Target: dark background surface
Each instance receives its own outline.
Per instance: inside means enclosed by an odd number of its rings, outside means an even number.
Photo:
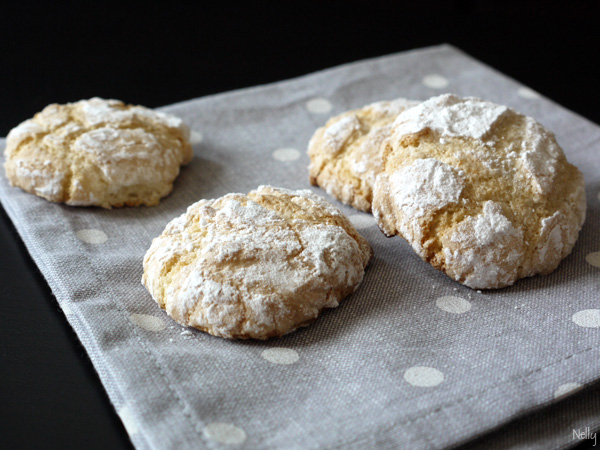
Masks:
[[[0,35],[0,136],[50,103],[63,103],[97,96],[155,107],[218,92],[286,79],[352,61],[447,42],[591,120],[600,124],[600,83],[598,22],[600,7],[597,1],[572,1],[561,5],[543,1],[476,2],[472,1],[343,1],[249,3],[245,6],[205,4],[188,7],[179,2],[110,5],[106,3],[12,2],[2,5]],[[4,211],[0,210],[0,449],[51,448],[119,449],[132,447],[84,351]],[[593,442],[581,443],[580,448],[592,448]]]

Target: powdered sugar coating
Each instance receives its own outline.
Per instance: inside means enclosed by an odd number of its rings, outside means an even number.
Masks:
[[[449,165],[432,158],[419,159],[395,172],[390,176],[391,193],[397,206],[406,215],[417,218],[424,215],[428,212],[436,211],[451,203],[457,202],[461,194],[464,182],[455,170]]]
[[[153,205],[172,190],[172,182],[178,174],[180,165],[189,162],[192,156],[192,150],[188,140],[190,131],[179,118],[139,106],[126,105],[120,101],[93,98],[64,105],[49,105],[32,119],[28,120],[11,130],[7,139],[5,169],[11,183],[48,200],[79,206],[99,205],[107,208],[126,205],[135,206],[140,204]]]
[[[189,140],[189,131],[180,118],[157,111],[153,111],[140,106],[132,106],[125,109],[123,103],[117,100],[105,100],[97,97],[89,100],[76,103],[75,114],[79,116],[85,126],[90,128],[105,124],[119,125],[125,123],[132,123],[138,121],[149,121],[161,124],[169,128],[175,128],[186,134]]]
[[[44,128],[32,119],[28,119],[9,131],[7,138],[7,142],[5,152],[5,154],[10,155],[20,144],[26,140],[44,132]]]
[[[529,116],[526,120],[525,135],[522,142],[521,161],[526,174],[530,179],[533,185],[534,191],[538,194],[548,195],[552,189],[553,179],[557,170],[556,166],[563,155],[562,151],[556,142],[552,134]]]
[[[370,247],[340,212],[309,191],[291,191],[262,186],[246,195],[229,194],[219,199],[201,201],[189,207],[186,213],[171,222],[160,237],[155,239],[145,257],[143,282],[153,297],[176,321],[222,337],[262,339],[287,333],[314,320],[322,309],[336,307],[341,299],[356,289],[362,278],[371,253]]]
[[[120,186],[132,186],[143,184],[149,179],[160,179],[164,167],[178,166],[177,157],[178,159],[177,148],[163,148],[157,138],[151,133],[139,128],[131,130],[127,129],[119,130],[105,126],[82,134],[75,140],[72,146],[74,152],[83,156],[94,163],[102,172],[106,180]],[[123,170],[122,162],[134,162],[138,164],[131,164],[129,170]]]
[[[564,214],[559,211],[557,211],[551,216],[546,217],[541,220],[540,240],[540,244],[538,251],[538,259],[542,261],[546,260],[549,254],[554,253],[562,255],[564,246],[562,232],[563,232],[561,224],[564,220]]]
[[[360,122],[356,116],[346,117],[326,128],[323,137],[325,143],[325,147],[331,154],[336,154],[348,140],[354,132],[360,129]]]
[[[20,178],[29,182],[35,186],[35,194],[42,196],[51,196],[58,195],[62,190],[62,185],[64,177],[62,173],[55,171],[43,170],[30,166],[26,160],[19,159],[15,160],[16,168],[16,175]]]
[[[464,277],[464,284],[474,289],[480,289],[498,285],[508,285],[515,279],[520,265],[525,255],[523,243],[523,231],[515,227],[503,214],[501,206],[491,201],[484,203],[483,212],[476,216],[469,216],[454,229],[444,249],[445,263],[450,274],[459,273]]]
[[[476,289],[505,287],[524,277],[550,273],[572,249],[585,218],[585,194],[582,174],[575,167],[568,163],[553,134],[533,119],[522,115],[507,107],[471,97],[462,99],[450,93],[428,100],[401,113],[395,121],[384,151],[384,169],[377,178],[374,190],[373,212],[382,230],[388,237],[400,233],[421,257],[456,280]]]
[[[430,99],[405,111],[398,116],[393,125],[398,134],[408,134],[417,133],[427,128],[443,136],[454,137],[470,137],[474,139],[483,139],[500,117],[509,110],[506,106],[498,105],[476,98],[470,97],[462,99],[452,94],[446,94]]]
[[[371,211],[372,190],[376,176],[382,171],[381,152],[382,144],[389,137],[392,123],[401,112],[417,104],[416,102],[401,98],[390,101],[382,101],[373,103],[358,109],[345,112],[328,120],[325,126],[316,130],[309,143],[308,151],[311,161],[309,168],[310,182],[325,189],[327,193],[341,201],[363,211]]]
[[[384,206],[378,201],[378,207],[374,209],[374,215],[384,233],[389,236],[399,233],[409,241],[414,249],[421,257],[425,258],[427,253],[422,244],[423,240],[423,230],[420,224],[437,211],[451,204],[458,202],[465,182],[454,168],[435,159],[429,158],[416,160],[411,164],[407,165],[390,175],[384,172],[378,177],[375,189],[380,198],[385,191],[385,196],[391,200]],[[392,223],[383,224],[391,217],[398,218]]]

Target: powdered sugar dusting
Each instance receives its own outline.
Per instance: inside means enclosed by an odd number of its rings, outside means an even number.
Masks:
[[[36,114],[34,118],[38,123],[43,123],[45,128],[50,130],[54,130],[64,125],[68,122],[70,118],[68,109],[63,105],[55,104],[51,104],[44,108],[40,113]]]
[[[421,257],[456,280],[469,286],[481,288],[500,288],[511,284],[519,278],[551,272],[572,249],[585,215],[585,200],[582,177],[566,160],[552,133],[534,120],[505,107],[474,98],[463,99],[447,94],[426,101],[400,114],[394,123],[392,135],[388,141],[392,151],[385,154],[386,162],[385,172],[379,175],[374,193],[373,211],[382,230],[388,235],[402,234]],[[415,157],[425,158],[434,157],[453,166],[458,179],[469,184],[461,195],[460,202],[439,214],[421,218],[429,211],[443,206],[446,196],[437,192],[436,184],[405,164]],[[451,191],[456,190],[451,182],[436,183]],[[424,189],[419,186],[433,186]]]
[[[227,317],[232,314],[232,310],[236,308],[239,294],[231,283],[220,283],[203,276],[202,270],[192,270],[177,293],[177,301],[171,302],[166,302],[166,311],[171,315],[175,317],[186,317],[195,310],[200,302],[204,312],[202,319],[210,323],[218,323],[224,326],[227,322]]]
[[[43,197],[52,197],[60,195],[63,189],[62,184],[64,178],[63,174],[57,171],[43,170],[31,167],[26,161],[20,159],[16,161],[16,175],[31,185],[37,194]]]
[[[355,240],[339,227],[332,225],[318,225],[310,227],[301,228],[298,233],[303,246],[301,258],[312,269],[328,278],[333,277],[338,284],[351,285],[359,282],[362,278],[363,269],[362,265],[344,264],[337,264],[336,261],[349,261],[353,254],[358,254],[360,250]],[[332,305],[327,305],[328,307],[337,306],[337,301]]]
[[[395,134],[402,135],[417,133],[427,128],[443,136],[456,137],[467,137],[482,140],[501,116],[509,109],[505,106],[498,105],[479,99],[470,97],[462,99],[452,94],[446,94],[430,99],[401,113],[397,118],[394,124]]]
[[[510,284],[514,280],[519,263],[523,257],[523,233],[521,229],[517,228],[503,215],[501,205],[488,200],[484,205],[482,213],[474,217],[469,217],[459,224],[450,238],[444,251],[447,270],[467,274],[463,284],[474,288],[486,288]]]
[[[383,101],[375,102],[364,108],[369,109],[374,113],[379,116],[384,117],[395,117],[407,109],[417,105],[419,102],[403,98],[399,98],[394,100],[388,101]]]
[[[238,332],[260,335],[262,329],[276,329],[298,305],[289,302],[303,302],[304,296],[316,297],[303,306],[306,317],[314,318],[323,307],[336,307],[339,299],[333,293],[338,286],[357,285],[362,279],[364,271],[358,243],[339,226],[286,219],[280,210],[268,208],[241,194],[229,194],[219,199],[203,201],[189,207],[186,213],[169,224],[163,235],[154,241],[147,255],[152,260],[145,263],[146,284],[156,300],[153,278],[161,272],[163,266],[173,260],[175,254],[185,255],[194,254],[193,262],[183,267],[182,284],[171,291],[165,301],[167,312],[184,324],[217,331],[220,335],[229,335]],[[253,195],[289,194],[293,196],[291,202],[304,208],[316,208],[320,202],[313,201],[316,196],[311,191],[288,191],[262,186]],[[333,295],[315,296],[314,292],[322,286],[324,280],[330,280],[325,289]]]
[[[372,187],[375,182],[375,177],[383,171],[383,162],[381,156],[381,148],[384,140],[389,137],[391,130],[391,125],[371,129],[368,136],[357,149],[354,158],[350,159],[351,166],[355,173],[362,175],[362,179]]]
[[[7,176],[15,186],[55,202],[64,202],[72,206],[98,205],[104,207],[158,203],[158,199],[169,192],[182,164],[188,163],[192,156],[191,148],[185,138],[188,134],[188,129],[179,118],[138,106],[126,105],[119,101],[93,98],[63,105],[52,104],[11,131],[5,152]],[[17,159],[27,160],[27,165],[18,167]]]
[[[44,128],[33,120],[34,119],[30,119],[23,122],[8,132],[7,139],[6,152],[8,153],[20,145],[25,140],[36,135],[44,132]]]
[[[178,117],[139,106],[126,107],[121,101],[111,99],[107,100],[96,97],[95,98],[80,101],[74,104],[75,108],[81,112],[81,118],[85,125],[89,127],[93,127],[108,124],[121,124],[139,120],[147,122],[159,123],[170,128],[177,128],[184,132],[186,138],[189,138],[189,130]]]
[[[545,261],[549,253],[562,256],[564,246],[562,236],[561,222],[564,220],[564,216],[560,211],[556,211],[553,215],[542,219],[541,221],[540,240],[538,246],[538,257],[539,261]]]
[[[95,97],[85,101],[81,101],[74,104],[82,111],[82,117],[86,126],[96,126],[105,123],[110,122],[112,118],[117,115],[116,107],[123,106],[121,102],[112,99],[106,100],[96,97]]]
[[[160,153],[160,148],[156,139],[152,134],[148,133],[141,129],[123,130],[115,130],[114,128],[102,127],[83,134],[75,141],[73,146],[75,151],[85,154],[91,155],[98,163],[115,163],[121,160],[134,159],[149,159],[156,156]]]
[[[101,127],[80,135],[73,144],[73,150],[95,163],[102,171],[108,180],[122,186],[141,184],[149,179],[153,179],[151,172],[155,172],[156,177],[160,176],[158,169],[159,164],[169,165],[169,158],[174,158],[176,149],[162,149],[155,136],[141,129],[126,129],[118,130],[108,127]],[[144,165],[129,164],[125,168],[121,163],[135,160],[145,160]],[[154,163],[149,166],[150,162]]]
[[[357,161],[355,160],[351,161],[351,167],[354,172],[358,174],[363,174],[367,172],[368,168],[368,162],[367,158],[364,157]]]
[[[551,133],[533,119],[528,117],[526,119],[525,135],[522,142],[521,155],[522,165],[529,177],[532,183],[535,192],[539,194],[548,194],[551,190],[559,159],[563,154],[561,149],[553,138]]]
[[[408,217],[419,217],[438,210],[451,203],[457,203],[465,183],[454,168],[436,159],[429,158],[416,160],[412,164],[403,167],[390,176],[390,185],[391,193],[398,208]]]
[[[512,224],[502,213],[501,207],[493,202],[489,201],[484,204],[483,213],[477,216],[472,222],[473,233],[469,233],[468,237],[465,233],[458,232],[453,235],[452,240],[456,242],[474,241],[478,246],[485,246],[493,244],[500,236],[518,236],[522,234],[513,227]]]
[[[351,116],[345,117],[326,128],[323,137],[325,143],[325,147],[329,152],[334,154],[338,152],[355,131],[360,129],[360,123],[355,114]]]

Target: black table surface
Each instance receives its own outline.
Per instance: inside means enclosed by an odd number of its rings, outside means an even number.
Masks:
[[[577,1],[558,5],[545,1],[478,2],[469,0],[408,2],[375,0],[367,1],[228,3],[224,6],[200,4],[190,8],[183,2],[108,5],[103,2],[48,2],[44,5],[25,1],[3,4],[0,29],[0,136],[50,103],[63,103],[97,96],[155,107],[223,91],[286,79],[352,61],[443,43],[451,44],[592,121],[600,124],[600,70],[597,62],[599,2]],[[4,210],[0,208],[0,449],[58,448],[129,449],[133,447],[87,356]],[[583,442],[577,448],[593,448],[594,441]]]

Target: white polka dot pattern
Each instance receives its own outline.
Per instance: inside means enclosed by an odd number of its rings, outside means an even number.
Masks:
[[[201,143],[203,141],[204,137],[202,134],[202,133],[195,131],[191,131],[190,136],[190,143],[193,145]]]
[[[581,384],[573,382],[569,382],[571,383],[566,383],[559,386],[554,393],[554,398],[556,399],[563,398],[578,391],[582,388]]]
[[[375,219],[372,215],[366,214],[353,214],[348,216],[348,218],[352,223],[356,229],[365,229],[376,225]]]
[[[129,435],[134,435],[139,431],[136,423],[128,406],[124,406],[117,412],[126,429]]]
[[[108,237],[103,231],[95,229],[83,229],[76,232],[76,236],[82,241],[89,244],[97,245],[105,243],[108,239]]]
[[[440,309],[447,312],[457,314],[461,314],[466,312],[471,309],[471,303],[465,299],[455,296],[445,296],[439,297],[436,301],[436,306]]]
[[[161,318],[154,316],[134,313],[130,315],[130,320],[136,325],[145,330],[150,331],[156,332],[164,330],[166,326],[165,322]]]
[[[287,365],[295,363],[299,360],[299,355],[295,350],[287,348],[275,347],[264,350],[261,354],[264,359],[272,363],[276,364]]]
[[[310,100],[306,102],[306,109],[310,112],[314,114],[322,114],[329,113],[333,107],[330,101],[324,98],[315,98]]]
[[[73,313],[73,311],[71,307],[68,303],[64,302],[63,301],[60,305],[61,311],[62,309],[63,314],[68,315],[74,314]]]
[[[438,74],[430,74],[423,77],[422,83],[427,87],[435,89],[443,89],[449,85],[449,81],[444,77]]]
[[[234,445],[243,443],[246,439],[246,434],[244,430],[232,424],[218,422],[214,422],[207,425],[204,429],[205,436],[214,441],[224,444]]]
[[[435,368],[423,366],[415,366],[406,370],[404,374],[404,379],[410,384],[417,387],[432,387],[441,384],[444,380],[444,376],[442,372]]]
[[[299,159],[301,154],[299,150],[292,148],[281,148],[276,150],[272,153],[272,157],[276,160],[281,162],[285,162],[294,161]]]
[[[527,99],[536,99],[540,97],[539,93],[529,88],[525,87],[521,87],[517,90],[517,94],[521,97]]]
[[[600,309],[586,309],[588,310],[583,310],[576,313],[572,316],[572,321],[577,325],[582,327],[591,328],[600,328]]]
[[[595,267],[599,267],[600,269],[600,252],[592,252],[587,255],[586,258],[587,263]]]

